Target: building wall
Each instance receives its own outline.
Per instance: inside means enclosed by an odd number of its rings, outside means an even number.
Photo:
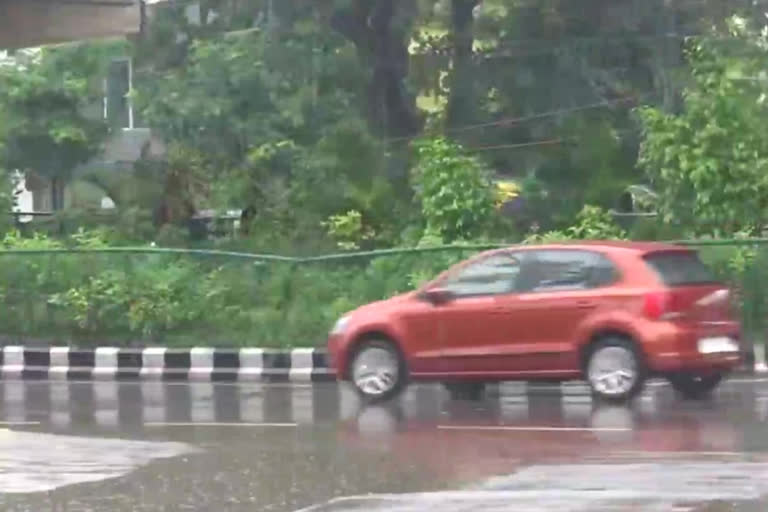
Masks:
[[[77,3],[66,3],[55,0],[0,0],[0,48],[19,48],[77,40],[118,36],[139,33],[141,26],[141,10],[139,0],[81,0]]]

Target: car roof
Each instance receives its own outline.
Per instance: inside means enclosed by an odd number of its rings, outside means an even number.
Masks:
[[[542,250],[565,249],[576,249],[597,251],[609,253],[612,252],[631,252],[647,254],[653,252],[686,251],[693,251],[688,247],[671,243],[658,242],[632,241],[611,241],[609,240],[581,241],[517,246],[512,246],[503,250]]]

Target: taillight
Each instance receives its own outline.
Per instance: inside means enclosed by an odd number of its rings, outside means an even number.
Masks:
[[[653,320],[663,319],[668,311],[667,310],[670,305],[670,300],[669,295],[665,292],[658,291],[647,293],[644,298],[643,314],[647,317]]]

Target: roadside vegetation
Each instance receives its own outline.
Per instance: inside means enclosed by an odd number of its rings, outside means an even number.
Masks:
[[[245,0],[234,2],[175,2],[153,9],[144,35],[130,41],[95,42],[18,52],[0,62],[0,210],[12,210],[14,179],[50,184],[52,214],[22,224],[12,215],[0,216],[4,252],[0,270],[3,342],[96,344],[241,345],[280,346],[317,344],[338,315],[360,304],[412,289],[483,246],[579,239],[749,239],[764,236],[768,210],[767,53],[763,14],[749,10],[724,11],[720,0],[681,7],[645,0],[610,7],[598,0],[529,6],[501,0],[337,1],[300,2]],[[705,246],[704,257],[738,289],[743,313],[756,327],[763,317],[764,251],[758,245]],[[120,116],[101,116],[105,79],[113,61],[132,58],[132,85],[127,95],[114,98],[108,86],[106,105],[131,105],[131,124],[151,131],[152,140],[136,160],[116,169],[100,156],[109,141],[124,129]],[[200,249],[283,256],[288,259],[155,251],[151,248]],[[147,248],[147,252],[108,252],[115,247]],[[405,250],[394,254],[352,254],[393,248]],[[345,257],[313,260],[309,257],[340,252]],[[101,196],[108,197],[114,207],[102,209]]]

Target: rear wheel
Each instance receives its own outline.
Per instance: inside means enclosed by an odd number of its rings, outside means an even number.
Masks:
[[[625,338],[617,337],[608,337],[596,342],[591,349],[586,364],[586,376],[593,393],[598,397],[607,401],[618,402],[630,400],[642,389],[646,376],[644,364],[633,342]]]
[[[668,375],[668,380],[674,389],[682,396],[689,399],[699,399],[707,397],[722,381],[723,375],[718,373],[706,375],[698,375],[687,373]]]
[[[364,342],[358,349],[350,365],[350,378],[358,393],[368,402],[382,401],[397,395],[403,388],[407,380],[407,370],[400,353],[393,343],[383,340],[373,340]]]

